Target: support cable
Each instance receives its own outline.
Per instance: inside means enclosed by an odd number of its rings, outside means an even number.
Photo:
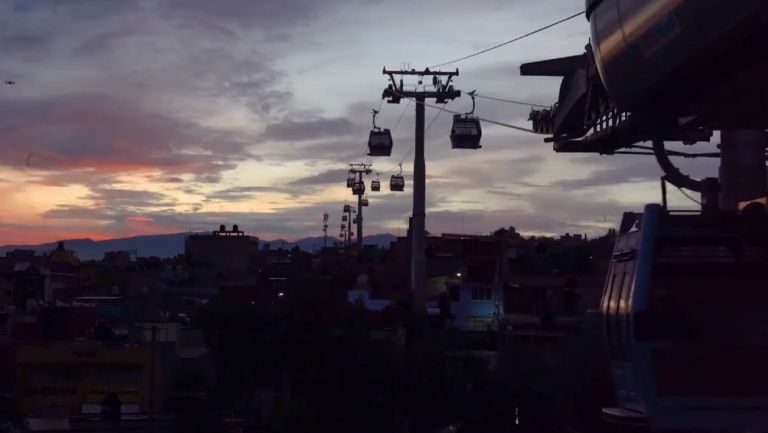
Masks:
[[[470,54],[450,61],[430,66],[429,69],[433,69],[455,63],[472,58],[491,51],[526,38],[533,35],[561,24],[584,14],[584,10],[577,13],[550,24],[509,40],[479,51]]]
[[[540,135],[536,132],[529,128],[522,127],[506,123],[485,118],[477,116],[477,118],[482,121],[516,130],[533,134]],[[396,91],[390,90],[391,93],[404,99],[410,100],[416,103],[424,105],[426,107],[432,108],[449,113],[462,115],[463,113],[447,109],[446,108],[424,102],[420,102],[408,97],[403,95]]]
[[[519,105],[541,108],[547,109],[553,107],[550,105],[546,105],[528,102],[516,100],[501,98],[475,93],[475,95],[477,98],[490,100],[500,102]]]
[[[399,163],[392,167],[388,170],[384,172],[385,175],[393,172],[396,167],[400,167],[401,169],[402,164],[408,157],[413,151],[415,148],[415,143],[406,153],[400,161]],[[442,110],[437,112],[425,129],[425,134],[428,132],[439,116],[442,112]],[[443,104],[442,108],[443,108],[451,101],[447,101]],[[409,104],[411,101],[409,98]]]

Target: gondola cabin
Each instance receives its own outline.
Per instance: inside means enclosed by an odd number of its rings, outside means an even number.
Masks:
[[[348,217],[346,216],[348,215],[342,215],[342,221],[345,222],[346,222]]]
[[[369,201],[367,197],[363,197],[361,200],[361,206],[367,207],[368,205],[369,207]]]
[[[400,192],[404,191],[405,184],[404,177],[400,174],[396,174],[391,176],[390,181],[390,191]]]
[[[368,155],[374,157],[387,157],[391,155],[393,144],[391,133],[389,129],[374,129],[370,131],[368,144],[369,150]]]
[[[349,172],[347,179],[346,184],[348,188],[352,188],[354,185],[356,181],[356,177],[355,173],[351,172]]]
[[[379,192],[381,188],[380,182],[378,179],[376,180],[371,181],[371,190],[375,192]]]
[[[343,208],[343,212],[346,213],[352,212],[351,211],[351,206],[349,204],[345,204]]]
[[[482,136],[482,132],[479,118],[474,116],[464,116],[457,114],[453,118],[453,122],[450,137],[451,144],[453,149],[477,149],[481,148],[480,141]]]
[[[647,205],[642,214],[625,214],[617,238],[600,306],[603,328],[609,354],[618,407],[603,409],[604,419],[625,424],[642,424],[653,431],[764,431],[768,423],[768,237],[768,218],[762,208],[757,214],[721,214],[709,215],[669,213],[659,205]]]
[[[364,194],[365,190],[365,184],[363,181],[359,180],[355,181],[352,187],[352,191],[354,195],[360,195]]]

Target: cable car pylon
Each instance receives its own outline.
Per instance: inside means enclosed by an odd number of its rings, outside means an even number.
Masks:
[[[390,84],[383,90],[382,97],[389,103],[398,104],[402,98],[411,98],[416,102],[415,112],[416,116],[415,129],[413,195],[411,265],[411,285],[413,292],[413,309],[418,313],[425,313],[425,281],[426,277],[425,234],[425,185],[426,181],[424,152],[425,130],[425,105],[426,99],[433,99],[438,103],[445,103],[461,96],[461,92],[455,89],[451,84],[452,79],[460,74],[457,68],[454,72],[430,71],[428,67],[424,71],[410,70],[388,70],[384,68],[382,73],[390,78]],[[420,84],[424,77],[432,77],[433,90],[422,89],[406,90],[403,84],[402,76],[418,76]],[[401,76],[399,83],[395,79],[395,75]]]
[[[363,246],[363,207],[368,205],[368,199],[365,195],[365,184],[363,176],[372,174],[372,165],[365,163],[352,163],[348,172],[347,183],[348,187],[351,184],[352,193],[357,197],[357,214],[354,220],[357,226],[357,248],[362,250]],[[352,222],[351,215],[348,227],[351,228]],[[351,244],[351,232],[349,241]]]

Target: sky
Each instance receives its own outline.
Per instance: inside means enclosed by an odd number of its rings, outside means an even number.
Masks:
[[[320,236],[323,212],[330,213],[330,235],[336,235],[344,203],[354,199],[344,182],[349,163],[364,160],[371,110],[379,107],[386,80],[381,67],[420,69],[474,52],[581,11],[584,0],[477,0],[473,2],[447,0],[0,0],[0,78],[16,84],[0,86],[0,244],[31,243],[73,238],[104,239],[146,234],[212,230],[220,224],[238,224],[245,232],[267,239]],[[435,120],[427,132],[427,229],[433,233],[486,233],[506,225],[528,234],[580,233],[599,234],[616,225],[623,211],[639,211],[644,203],[659,201],[659,169],[649,157],[555,154],[543,137],[484,123],[482,150],[450,150],[450,116],[427,108],[427,122]],[[540,104],[554,103],[560,83],[556,78],[519,77],[520,63],[582,53],[589,40],[588,22],[582,17],[495,51],[443,68],[461,71],[454,83],[460,90]],[[407,181],[405,193],[369,193],[370,205],[365,211],[366,233],[404,234],[410,212],[414,106],[383,103],[379,124],[394,131],[394,155],[370,160],[384,185],[401,160]],[[527,128],[528,107],[478,99],[477,115]],[[685,166],[695,175],[715,175],[717,166],[709,163]],[[446,107],[467,112],[472,101],[464,96]],[[671,203],[684,207],[687,200],[672,190]]]

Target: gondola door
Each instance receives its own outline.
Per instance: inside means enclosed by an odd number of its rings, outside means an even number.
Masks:
[[[611,359],[611,368],[616,390],[616,396],[620,407],[644,413],[645,407],[641,397],[637,392],[637,380],[632,362],[631,299],[634,287],[637,250],[638,232],[624,234],[617,242],[611,265],[602,303],[606,341]]]

